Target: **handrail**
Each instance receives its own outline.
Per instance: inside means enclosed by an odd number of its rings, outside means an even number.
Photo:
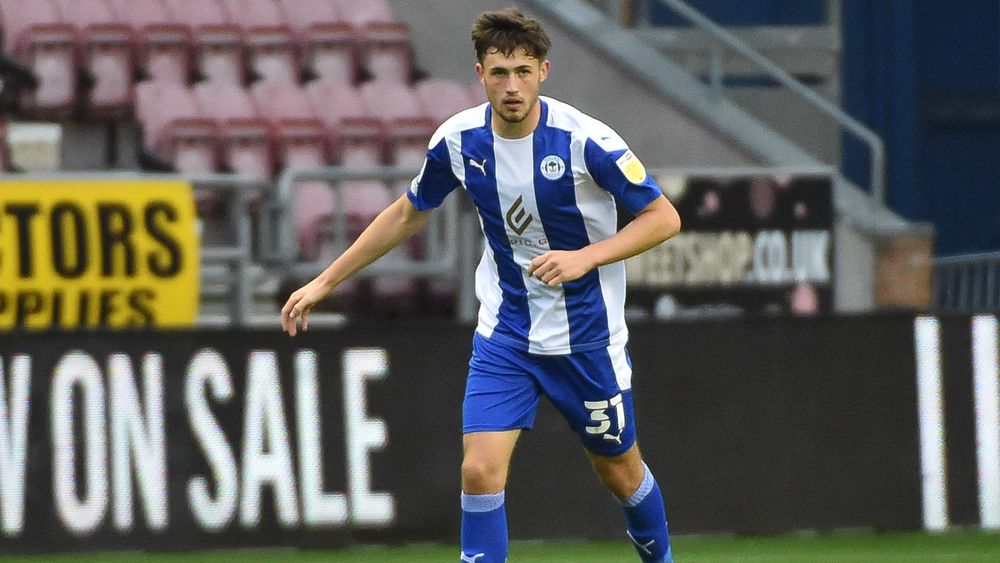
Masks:
[[[871,196],[880,205],[885,204],[885,149],[883,141],[875,132],[834,104],[823,98],[734,35],[682,0],[658,0],[660,4],[666,6],[755,64],[778,82],[803,98],[812,105],[832,118],[867,145],[871,152],[870,175]],[[721,66],[717,60],[713,65],[711,81],[717,88],[721,85]]]
[[[293,221],[291,215],[295,199],[294,184],[304,181],[321,181],[329,183],[337,202],[334,218],[333,231],[335,244],[346,248],[348,241],[346,224],[347,220],[343,204],[342,182],[352,180],[411,180],[420,170],[396,167],[376,167],[364,169],[349,169],[337,166],[328,167],[304,169],[285,169],[279,178],[273,195],[265,205],[262,248],[265,261],[281,265],[286,273],[296,276],[314,276],[326,267],[327,263],[298,261]],[[363,277],[382,274],[404,274],[428,277],[454,275],[459,258],[459,252],[455,245],[446,243],[441,247],[433,244],[429,252],[431,256],[422,260],[406,260],[389,264],[375,262],[356,275]],[[443,236],[445,241],[455,241],[459,239],[459,212],[456,201],[449,197],[436,216],[443,215]]]

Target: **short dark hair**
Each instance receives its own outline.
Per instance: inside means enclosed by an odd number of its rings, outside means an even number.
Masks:
[[[544,59],[551,45],[550,40],[539,22],[526,16],[514,7],[505,10],[485,12],[478,17],[472,28],[472,38],[480,64],[489,52],[494,49],[508,57],[518,48],[524,48],[528,55],[540,61]]]

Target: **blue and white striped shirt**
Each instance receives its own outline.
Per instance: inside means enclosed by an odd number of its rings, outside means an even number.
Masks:
[[[541,113],[539,124],[531,135],[516,140],[495,136],[491,126],[491,107],[485,104],[460,112],[441,125],[432,137],[424,165],[407,194],[417,210],[436,208],[455,187],[462,186],[476,204],[487,243],[476,273],[476,292],[481,304],[477,331],[483,336],[531,353],[555,355],[586,351],[626,342],[628,333],[624,322],[625,270],[622,261],[602,266],[573,281],[552,288],[526,273],[531,260],[549,250],[576,250],[614,235],[617,228],[616,198],[631,212],[638,213],[662,193],[620,136],[608,126],[566,104],[547,97],[540,97]]]

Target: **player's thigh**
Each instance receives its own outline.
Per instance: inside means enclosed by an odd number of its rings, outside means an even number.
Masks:
[[[545,369],[537,376],[545,394],[579,436],[585,448],[591,453],[608,457],[616,457],[628,452],[635,442],[635,419],[631,386],[631,364],[624,346],[620,345],[591,351],[555,357],[544,363]]]
[[[541,393],[537,383],[526,367],[527,359],[525,354],[494,343],[476,333],[473,343],[473,348],[463,405],[463,433],[484,432],[498,432],[532,427]]]

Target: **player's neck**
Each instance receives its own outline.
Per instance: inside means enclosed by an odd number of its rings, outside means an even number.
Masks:
[[[491,121],[493,132],[498,136],[505,139],[520,139],[531,135],[536,128],[540,120],[541,112],[541,102],[537,100],[531,111],[522,121],[513,123],[506,121],[494,112]]]

